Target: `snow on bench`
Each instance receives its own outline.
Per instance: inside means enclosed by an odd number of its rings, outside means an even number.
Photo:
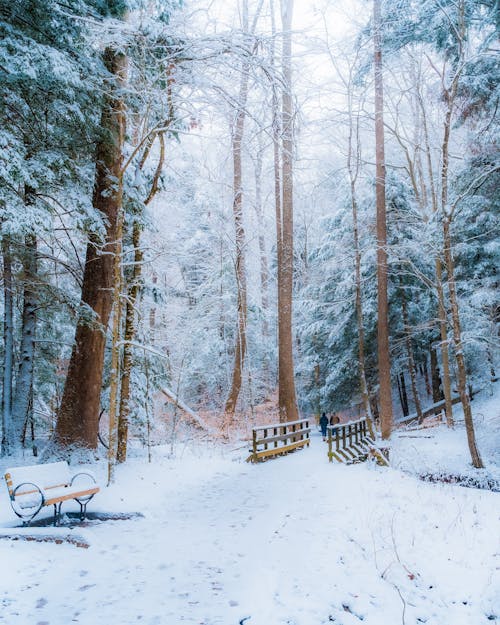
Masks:
[[[57,525],[60,515],[62,503],[67,500],[76,500],[80,506],[80,520],[85,518],[87,504],[100,490],[92,473],[85,471],[81,471],[71,475],[67,461],[12,468],[6,470],[5,477],[12,507],[15,514],[23,520],[23,525],[29,525],[33,518],[46,506],[54,505],[54,525]]]

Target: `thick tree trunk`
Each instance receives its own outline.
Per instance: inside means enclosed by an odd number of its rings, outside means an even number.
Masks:
[[[388,278],[387,239],[385,190],[385,156],[383,107],[384,103],[383,90],[381,32],[380,0],[374,0],[373,7],[375,86],[375,123],[376,157],[377,254],[377,277],[378,311],[377,330],[379,381],[380,387],[380,417],[382,438],[386,440],[390,437],[393,425],[393,416],[391,382],[391,366],[389,346],[388,307]]]
[[[37,276],[37,244],[36,237],[31,234],[25,236],[25,247],[23,264],[24,268],[24,284],[21,341],[20,348],[20,361],[12,404],[12,432],[15,445],[20,445],[25,425],[29,416],[31,390],[33,387],[36,329],[37,288],[36,284]]]
[[[454,273],[454,264],[449,220],[446,217],[443,222],[443,236],[446,266],[448,277],[449,294],[451,309],[454,347],[458,373],[457,379],[459,396],[463,408],[468,444],[474,468],[483,468],[483,465],[476,442],[470,399],[467,393],[467,378],[463,347],[460,322],[458,303]]]
[[[4,236],[2,240],[3,271],[4,291],[4,350],[3,373],[2,402],[2,442],[1,449],[2,455],[9,454],[15,446],[12,429],[12,418],[11,414],[12,406],[13,355],[13,342],[14,336],[13,313],[12,270],[12,262],[10,248],[10,243],[8,237]]]
[[[94,232],[90,235],[87,249],[82,288],[82,304],[91,310],[94,318],[90,321],[85,314],[79,318],[67,376],[56,426],[54,442],[56,446],[64,449],[73,446],[93,449],[97,447],[98,424],[106,334],[112,306],[113,264],[116,241],[116,231],[118,215],[122,204],[122,185],[117,182],[121,180],[122,156],[125,128],[125,108],[120,89],[124,84],[126,69],[126,57],[121,53],[108,47],[104,53],[104,63],[115,81],[108,86],[108,92],[104,99],[101,121],[104,136],[97,147],[93,205],[102,215],[106,225],[104,241],[100,240]]]
[[[293,115],[291,49],[291,34],[293,7],[293,0],[282,0],[281,5],[282,25],[283,33],[282,56],[283,89],[282,96],[282,196],[281,207],[282,211],[280,244],[281,248],[281,265],[278,269],[278,297],[279,301],[278,320],[279,362],[279,409],[281,421],[294,421],[299,418],[297,406],[294,376],[292,322],[293,268]]]

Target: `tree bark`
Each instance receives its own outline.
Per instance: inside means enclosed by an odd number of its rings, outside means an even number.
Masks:
[[[446,420],[448,427],[453,427],[453,412],[451,398],[451,382],[448,343],[447,316],[443,285],[442,266],[441,258],[438,254],[435,259],[436,290],[438,303],[438,319],[441,341],[442,383],[445,401],[445,410]],[[418,102],[420,106],[427,167],[429,179],[430,193],[433,213],[436,214],[438,210],[437,184],[434,178],[434,172],[428,132],[427,117],[423,96],[418,90]],[[447,150],[447,143],[443,143],[443,147]],[[447,178],[442,178],[442,182],[447,182]]]
[[[225,405],[225,414],[234,415],[242,383],[242,373],[246,351],[247,297],[247,286],[245,262],[245,249],[246,243],[243,219],[242,159],[242,145],[246,113],[245,111],[248,93],[249,67],[248,62],[243,62],[241,70],[241,77],[238,101],[238,106],[232,131],[233,183],[233,213],[235,228],[236,256],[235,261],[235,269],[237,288],[237,321],[235,339],[234,359],[231,386]]]
[[[258,239],[260,262],[260,283],[262,323],[261,328],[263,345],[269,345],[269,324],[268,320],[269,308],[269,272],[266,248],[265,233],[264,214],[262,196],[262,177],[263,149],[261,137],[259,134],[259,147],[255,161],[255,209],[258,225]],[[267,386],[270,382],[270,363],[269,350],[265,349],[263,368],[264,379]]]
[[[23,306],[20,352],[20,361],[12,403],[12,431],[13,441],[16,446],[21,443],[24,428],[29,416],[30,402],[30,392],[33,387],[36,329],[37,288],[36,284],[37,276],[37,241],[35,235],[29,233],[25,238],[25,245],[23,265],[24,271]]]
[[[250,65],[247,59],[242,60],[239,92],[232,132],[233,180],[233,213],[235,228],[236,256],[235,263],[235,270],[237,285],[237,323],[235,341],[234,360],[231,385],[225,405],[225,412],[230,419],[235,411],[242,384],[242,377],[247,345],[247,282],[245,262],[245,255],[246,241],[243,217],[242,157],[242,145],[243,141],[250,70]],[[248,0],[243,0],[242,9],[242,25],[244,32],[253,34],[261,11],[263,0],[257,6],[250,30],[249,27]]]
[[[10,453],[15,446],[12,429],[12,392],[13,370],[13,341],[14,337],[13,310],[12,269],[12,261],[10,249],[10,242],[8,236],[3,236],[2,241],[3,270],[4,292],[4,351],[3,374],[2,401],[2,455],[6,455]]]
[[[409,416],[409,407],[406,386],[404,371],[401,371],[399,376],[400,380],[401,396],[401,403],[403,411],[404,416]]]
[[[279,412],[281,421],[294,421],[299,418],[296,400],[294,373],[292,323],[293,267],[293,109],[292,92],[291,35],[293,7],[293,0],[281,0],[281,10],[283,35],[282,44],[282,68],[283,80],[282,103],[282,170],[281,231],[277,236],[281,250],[280,254],[281,264],[278,268],[278,300],[279,382]]]
[[[446,266],[448,276],[449,296],[451,309],[453,336],[454,347],[458,373],[457,379],[459,395],[463,409],[466,430],[469,449],[474,468],[484,468],[476,442],[470,399],[467,393],[467,378],[462,339],[458,303],[454,273],[454,261],[452,251],[452,244],[449,219],[444,218],[443,225],[443,235]]]
[[[136,314],[135,307],[141,285],[141,273],[143,254],[140,244],[141,227],[138,221],[134,221],[132,236],[134,251],[134,261],[133,274],[128,289],[126,308],[124,336],[123,361],[122,367],[118,429],[117,463],[122,463],[126,461],[130,408],[130,386],[133,361],[133,348],[131,344],[136,334]]]
[[[404,291],[401,287],[403,325],[405,337],[405,343],[406,347],[412,392],[415,408],[420,423],[423,418],[421,404],[417,386],[417,379],[414,355],[411,338],[411,333],[409,323],[406,296]]]
[[[374,430],[366,375],[365,352],[365,340],[363,316],[362,283],[361,260],[361,250],[359,241],[358,208],[356,189],[357,180],[359,172],[360,154],[359,127],[359,119],[356,119],[356,124],[354,130],[352,95],[353,85],[352,76],[350,76],[348,87],[348,105],[349,123],[348,146],[347,167],[350,181],[351,207],[353,223],[353,238],[355,269],[355,304],[358,335],[358,364],[360,391],[369,429],[371,436],[375,434]]]
[[[380,0],[373,0],[373,11],[375,87],[375,128],[376,150],[376,197],[377,229],[377,279],[378,309],[377,332],[379,380],[380,388],[380,418],[382,439],[390,438],[393,425],[393,417],[391,379],[391,366],[389,346],[388,313],[388,277],[387,238],[385,189],[385,157],[384,134],[383,105],[384,107],[382,65]]]
[[[112,307],[113,262],[116,245],[116,232],[118,215],[122,204],[122,186],[118,182],[121,178],[122,156],[125,128],[125,108],[120,89],[124,84],[126,69],[126,57],[120,52],[107,47],[102,58],[113,79],[104,98],[101,122],[104,136],[97,146],[93,207],[102,214],[105,224],[105,236],[103,242],[95,233],[91,233],[87,247],[82,290],[82,303],[92,311],[94,317],[91,322],[82,314],[78,320],[75,338],[54,437],[54,446],[65,449],[73,446],[92,449],[97,448],[99,411],[107,327]]]

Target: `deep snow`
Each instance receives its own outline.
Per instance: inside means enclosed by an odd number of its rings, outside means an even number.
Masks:
[[[242,453],[187,452],[178,460],[163,459],[159,450],[153,465],[135,459],[118,469],[116,484],[103,490],[89,507],[90,511],[142,511],[145,518],[97,523],[73,530],[76,537],[84,537],[91,545],[89,549],[63,544],[0,540],[0,623],[7,625],[131,625],[139,622],[149,625],[278,625],[365,624],[370,625],[477,625],[500,621],[500,494],[443,484],[428,484],[395,469],[368,464],[347,467],[328,463],[325,444],[315,432],[310,449],[254,466],[244,463]],[[0,489],[0,526],[15,526],[5,488]],[[103,479],[106,468],[97,466]],[[43,533],[68,531],[47,529]]]

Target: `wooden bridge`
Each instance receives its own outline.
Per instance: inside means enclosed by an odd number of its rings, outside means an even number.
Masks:
[[[257,462],[271,457],[285,454],[310,445],[310,433],[309,418],[296,421],[262,426],[253,428],[252,433],[252,444],[251,455],[247,458],[247,462]]]

